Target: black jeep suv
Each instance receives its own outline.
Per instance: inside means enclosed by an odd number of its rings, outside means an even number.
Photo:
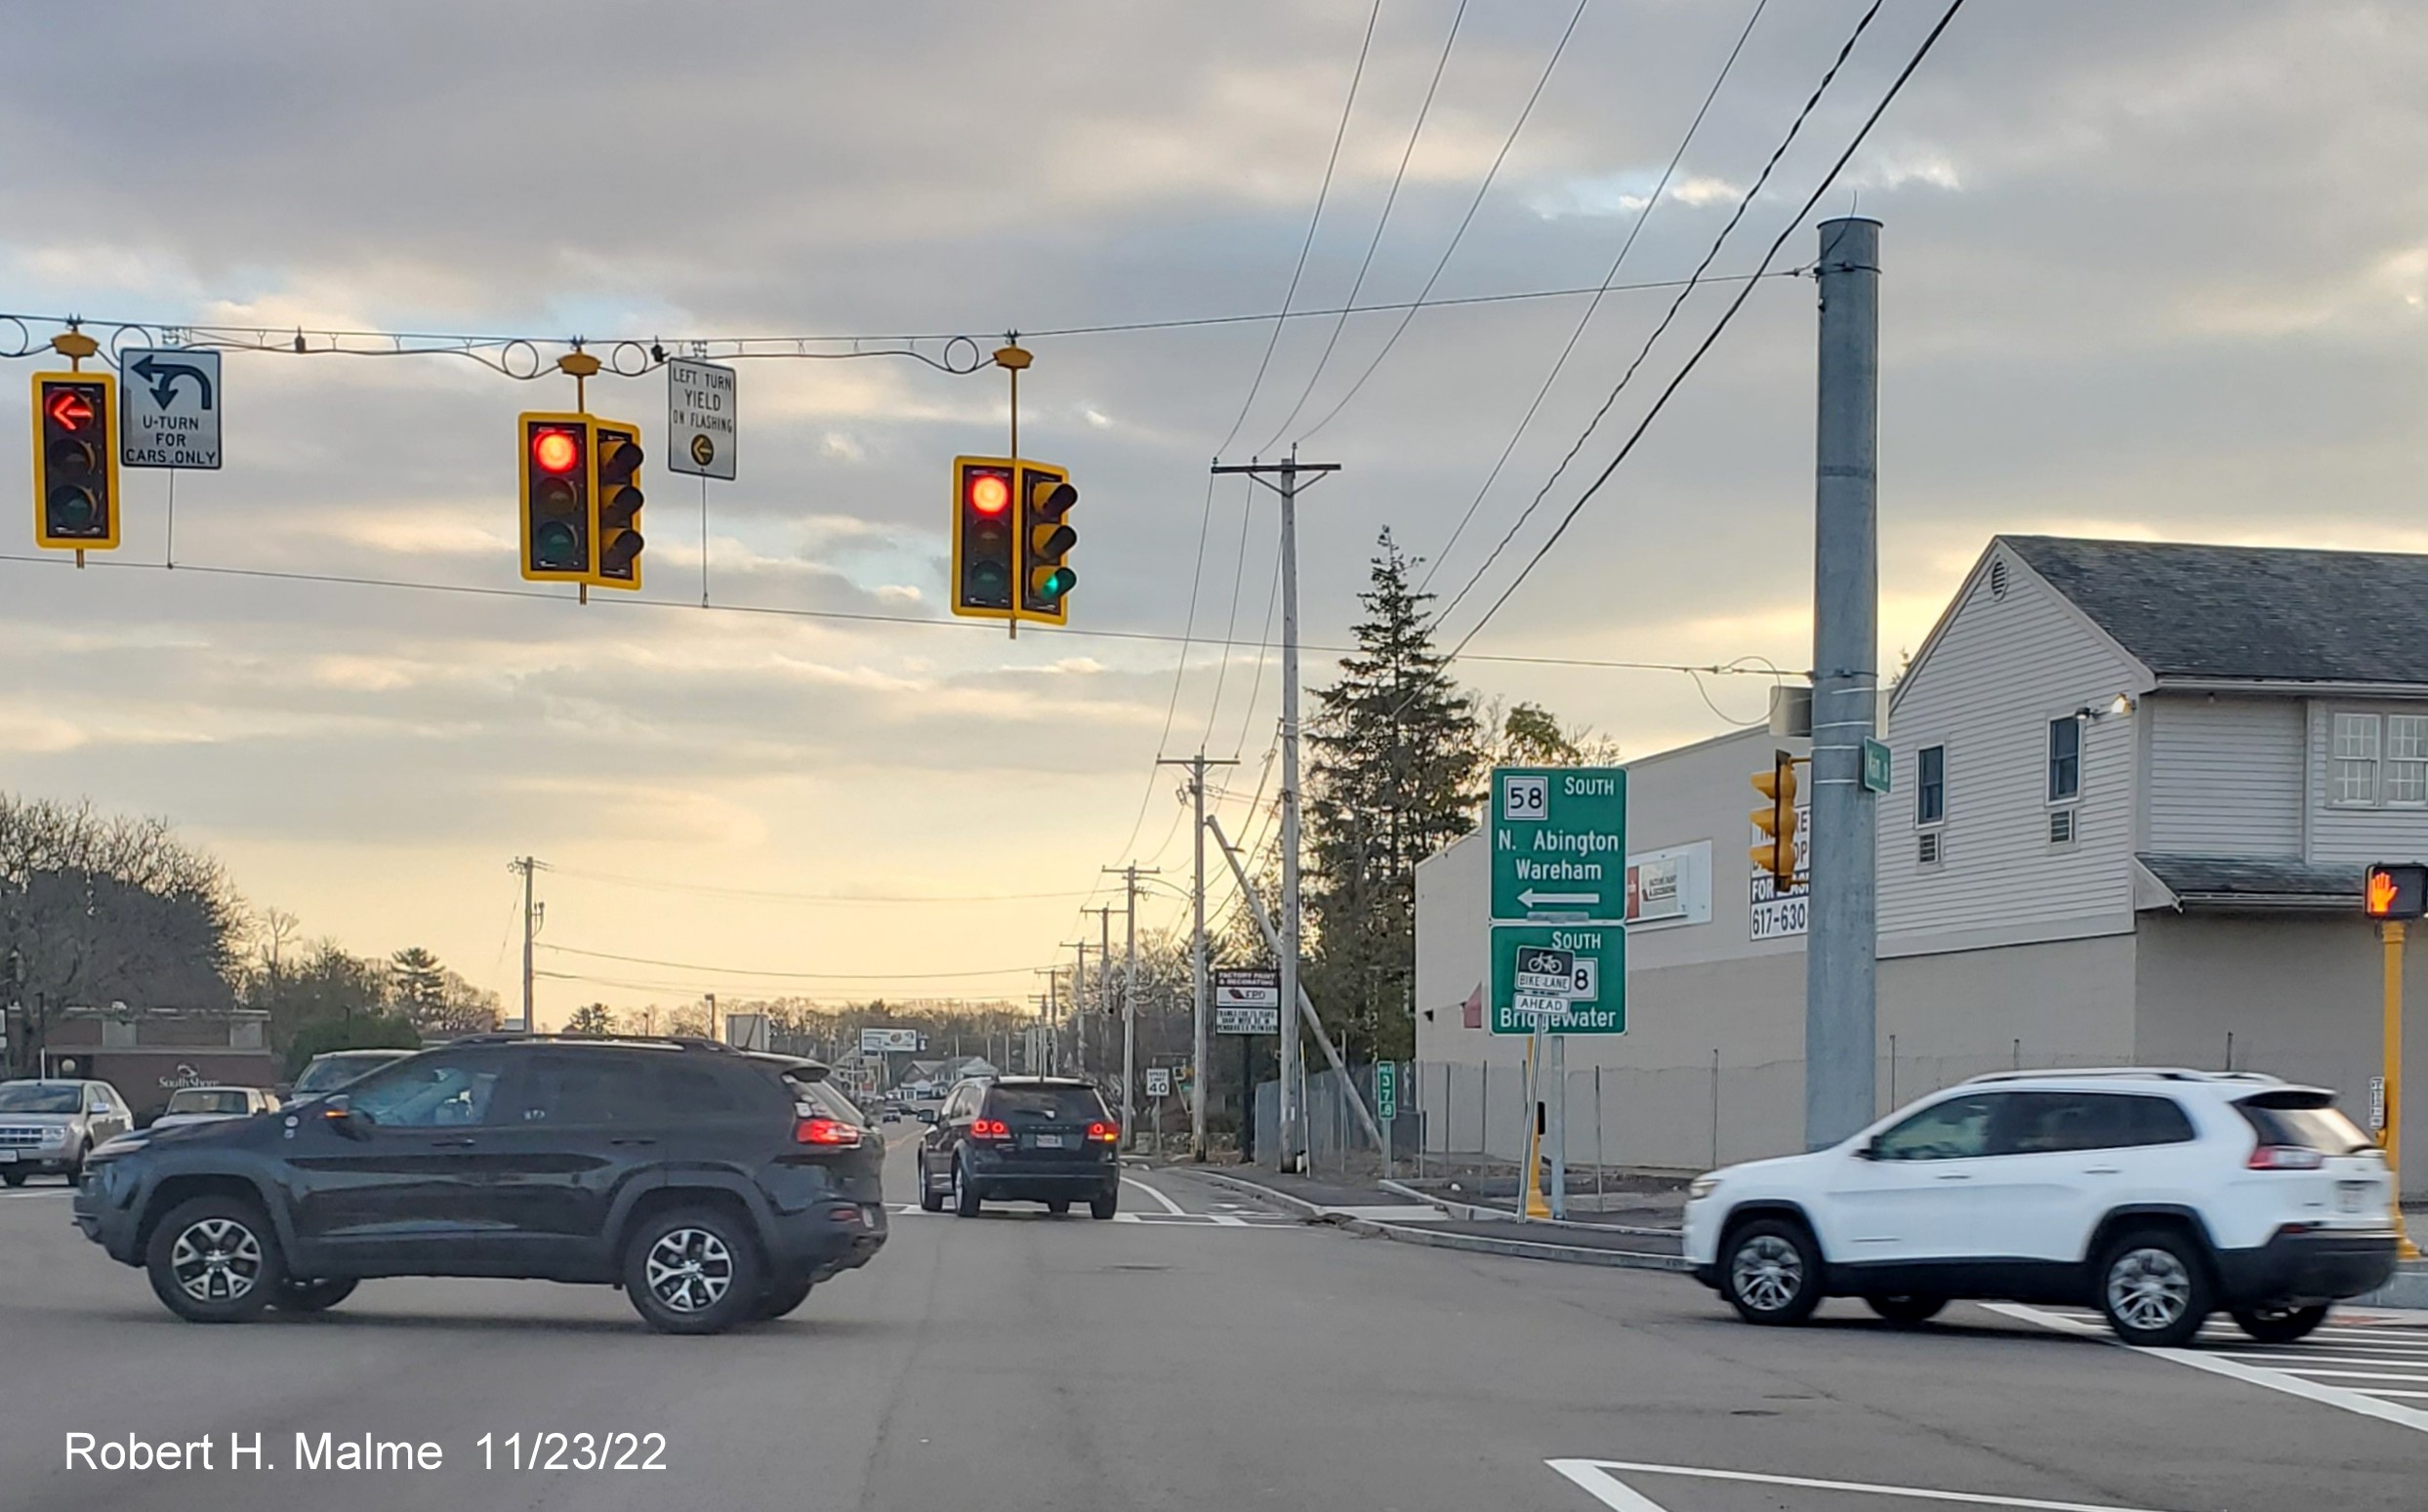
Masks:
[[[75,1222],[120,1263],[145,1268],[158,1298],[177,1315],[199,1323],[247,1320],[267,1306],[310,1313],[336,1304],[363,1278],[408,1275],[535,1278],[620,1286],[650,1328],[704,1334],[792,1312],[816,1283],[867,1262],[885,1241],[881,1141],[814,1061],[739,1052],[706,1040],[623,1040],[498,1035],[460,1040],[385,1067],[326,1097],[255,1118],[167,1130],[116,1157],[97,1150],[74,1199]]]

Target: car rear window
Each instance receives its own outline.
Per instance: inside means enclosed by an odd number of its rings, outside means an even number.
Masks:
[[[167,1114],[208,1114],[242,1115],[248,1111],[248,1101],[244,1092],[232,1090],[185,1089],[173,1093],[164,1110]]]
[[[1082,1124],[1104,1121],[1108,1115],[1095,1089],[1084,1086],[997,1086],[991,1089],[986,1106],[987,1115],[1010,1123],[1061,1123]]]
[[[2289,1091],[2264,1094],[2239,1101],[2235,1107],[2253,1127],[2262,1145],[2302,1147],[2329,1154],[2351,1154],[2375,1148],[2375,1142],[2336,1107],[2325,1093]]]

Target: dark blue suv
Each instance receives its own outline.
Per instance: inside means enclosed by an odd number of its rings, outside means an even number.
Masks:
[[[921,1117],[931,1124],[920,1150],[921,1204],[925,1210],[942,1211],[949,1203],[957,1216],[975,1216],[986,1200],[1040,1201],[1054,1214],[1066,1213],[1075,1200],[1087,1202],[1094,1218],[1113,1219],[1119,1206],[1119,1125],[1092,1084],[1080,1080],[1025,1076],[967,1080],[955,1086],[936,1115]]]
[[[619,1286],[652,1328],[704,1334],[792,1312],[817,1283],[869,1261],[887,1235],[881,1186],[882,1141],[815,1061],[739,1052],[710,1041],[480,1036],[423,1052],[374,1072],[328,1096],[250,1119],[166,1130],[117,1156],[96,1151],[73,1202],[76,1224],[118,1262],[144,1268],[168,1309],[193,1322],[238,1322],[267,1307],[312,1313],[337,1304],[364,1278],[406,1276],[517,1277]]]

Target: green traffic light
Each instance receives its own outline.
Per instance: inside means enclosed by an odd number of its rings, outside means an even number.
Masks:
[[[547,570],[578,570],[582,565],[578,537],[571,524],[561,521],[547,521],[538,525],[534,532],[532,556],[535,565]]]
[[[1036,593],[1040,598],[1049,601],[1056,600],[1068,593],[1077,583],[1077,574],[1069,568],[1057,566],[1047,573],[1037,584]]]

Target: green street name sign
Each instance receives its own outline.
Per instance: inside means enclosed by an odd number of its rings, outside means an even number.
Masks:
[[[1891,790],[1892,761],[1890,748],[1883,742],[1867,736],[1862,744],[1862,788],[1876,795],[1888,795]]]
[[[1626,916],[1626,770],[1615,767],[1574,768],[1495,768],[1490,797],[1492,917],[1494,923],[1559,920],[1622,921]]]
[[[1491,930],[1492,985],[1488,1016],[1489,1032],[1499,1035],[1533,1034],[1539,1027],[1552,1034],[1625,1034],[1626,1027],[1626,930],[1620,924],[1496,924]]]

